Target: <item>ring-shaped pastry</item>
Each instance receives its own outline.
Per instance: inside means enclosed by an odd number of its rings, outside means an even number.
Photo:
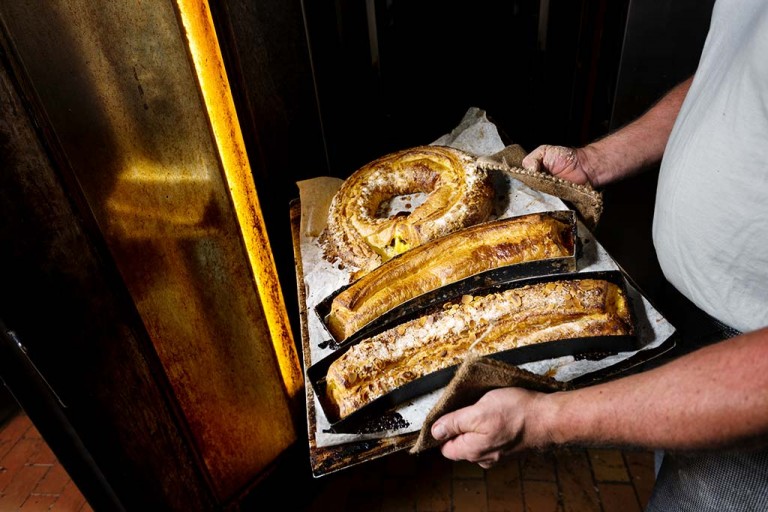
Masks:
[[[493,188],[486,172],[475,165],[475,157],[465,152],[445,146],[419,146],[385,155],[363,166],[346,179],[331,201],[327,225],[323,238],[327,258],[333,261],[337,257],[344,263],[357,269],[353,276],[359,277],[399,254],[440,236],[487,220],[493,208]],[[410,212],[400,212],[392,216],[383,216],[379,213],[382,203],[399,196],[417,193],[427,194],[425,200]]]

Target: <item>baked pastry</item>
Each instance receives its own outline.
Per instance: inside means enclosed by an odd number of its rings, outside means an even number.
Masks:
[[[421,245],[385,263],[353,283],[337,295],[332,301],[326,322],[328,329],[337,341],[342,341],[376,318],[409,300],[420,295],[485,271],[519,263],[574,255],[574,232],[573,217],[570,223],[546,213],[536,213],[484,223],[459,230]]]
[[[447,303],[438,311],[413,319],[354,345],[330,365],[326,374],[326,396],[329,409],[343,418],[379,397],[403,385],[436,371],[460,364],[467,356],[482,356],[527,345],[571,338],[633,334],[633,329],[628,301],[622,288],[607,280],[585,278],[561,280],[530,285],[478,296],[464,296],[459,300]]]
[[[356,171],[346,179],[331,201],[327,226],[322,235],[326,258],[333,261],[338,257],[344,264],[355,268],[353,277],[359,277],[395,256],[444,234],[487,220],[493,205],[493,187],[486,172],[477,168],[474,156],[453,148],[441,146],[420,146],[389,154],[371,162]],[[379,214],[381,205],[395,197],[416,193],[427,193],[425,201],[410,212],[401,212],[391,217]]]

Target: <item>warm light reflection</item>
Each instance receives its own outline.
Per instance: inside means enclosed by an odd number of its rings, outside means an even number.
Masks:
[[[189,167],[183,168],[174,168],[168,165],[160,166],[153,162],[135,162],[127,165],[120,174],[106,203],[112,220],[111,228],[117,230],[121,239],[128,240],[163,237],[177,239],[199,238],[215,234],[216,228],[204,220],[216,206],[213,196],[213,185],[209,177],[198,172],[191,171]]]
[[[303,379],[283,300],[272,254],[235,109],[229,86],[208,3],[204,0],[177,0],[180,15],[187,38],[196,73],[215,139],[232,200],[270,331],[271,337],[288,394],[294,398],[302,388]]]

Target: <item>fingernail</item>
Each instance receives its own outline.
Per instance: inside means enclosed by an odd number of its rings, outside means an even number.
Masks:
[[[440,440],[446,437],[447,433],[445,427],[441,424],[435,424],[432,429],[432,433],[433,437],[437,440]]]

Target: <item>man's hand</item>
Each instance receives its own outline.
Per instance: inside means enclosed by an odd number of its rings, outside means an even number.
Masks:
[[[588,165],[588,157],[585,149],[550,145],[541,145],[523,159],[522,164],[525,169],[536,171],[546,171],[555,176],[579,184],[585,184],[596,185]]]
[[[518,388],[499,388],[486,393],[476,404],[445,415],[436,421],[431,431],[434,438],[444,442],[441,450],[446,459],[467,460],[487,469],[507,453],[563,445],[584,446],[626,446],[673,450],[752,449],[768,447],[768,326],[697,350],[652,369],[605,382],[573,390],[550,393],[538,393]]]
[[[495,464],[503,455],[528,448],[539,447],[549,444],[550,440],[538,434],[532,426],[537,416],[533,411],[539,399],[546,395],[517,388],[500,388],[486,393],[476,404],[445,415],[436,421],[431,430],[433,437],[440,441],[447,440],[440,449],[445,458],[453,460],[466,460],[478,464],[485,469]]]

